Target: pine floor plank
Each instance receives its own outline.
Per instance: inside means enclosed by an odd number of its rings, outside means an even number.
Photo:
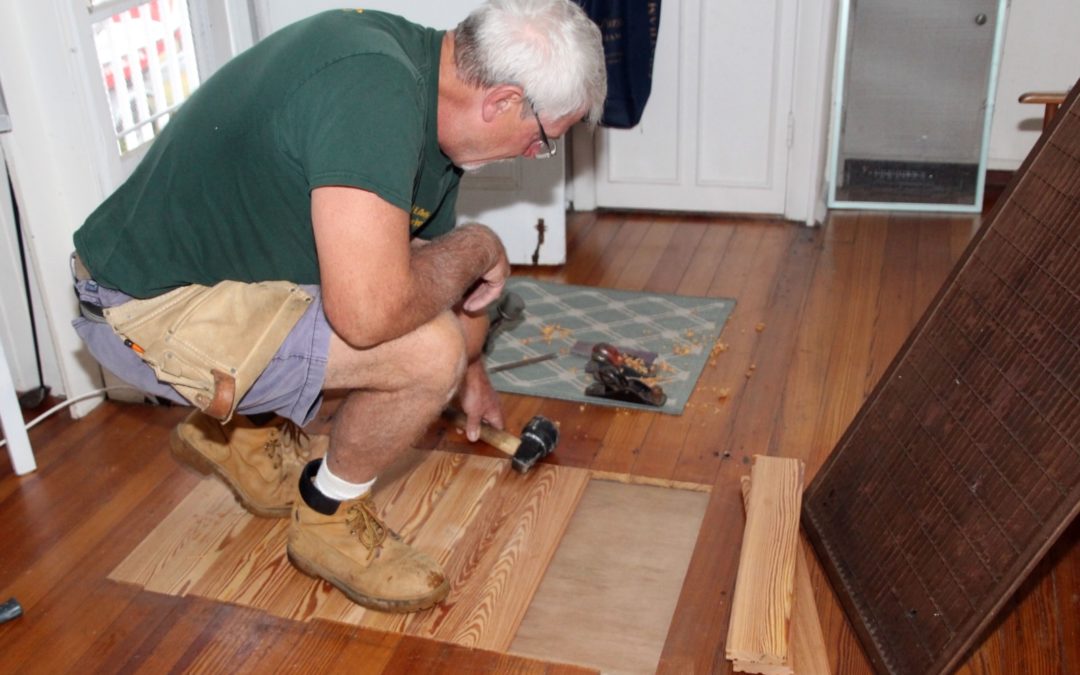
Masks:
[[[532,471],[514,480],[512,485],[502,481],[502,505],[488,528],[476,528],[484,537],[462,542],[460,549],[470,554],[462,575],[453,578],[448,605],[471,608],[468,612],[459,612],[436,619],[440,611],[429,612],[420,622],[410,624],[410,633],[463,645],[503,651],[507,649],[576,506],[588,482],[588,473],[552,467],[550,471]]]
[[[644,232],[636,248],[630,253],[612,287],[627,290],[641,290],[658,267],[661,259],[667,250],[677,227],[670,222],[662,221],[644,223]]]
[[[624,216],[616,235],[607,247],[597,264],[585,275],[583,280],[571,283],[609,288],[618,288],[617,283],[624,271],[632,262],[635,254],[648,231],[651,218],[638,214]]]
[[[173,598],[157,594],[135,592],[126,606],[111,623],[101,626],[101,632],[77,662],[77,669],[83,672],[115,672],[118,665],[123,664],[136,657],[143,641],[158,630],[169,619],[178,603]]]
[[[673,294],[679,289],[688,270],[687,264],[694,256],[701,245],[709,226],[700,222],[682,222],[672,223],[673,232],[668,245],[659,255],[653,272],[642,287],[651,292]],[[689,296],[693,293],[682,293]]]
[[[110,573],[110,578],[146,587],[149,590],[170,595],[185,595],[192,584],[201,578],[213,560],[205,555],[205,551],[219,548],[223,541],[233,538],[248,520],[243,510],[236,502],[231,492],[218,481],[200,481],[178,507],[171,512],[164,522]]]
[[[1055,626],[1060,629],[1061,659],[1063,672],[1080,672],[1080,623],[1070,619],[1080,615],[1080,520],[1076,520],[1064,533],[1061,540],[1049,555],[1054,562],[1053,573],[1053,581],[1056,598],[1055,617]]]
[[[113,579],[167,593],[188,594],[262,610],[278,617],[299,621],[317,618],[351,622],[373,630],[396,631],[472,647],[506,650],[590,476],[587,471],[542,464],[524,476],[511,471],[508,460],[453,453],[413,451],[383,475],[376,497],[387,523],[411,544],[435,557],[443,566],[452,586],[449,597],[439,608],[413,614],[390,614],[360,609],[328,585],[299,573],[288,563],[284,551],[288,520],[253,518],[233,502],[227,489],[214,479],[204,479],[112,573]],[[214,664],[221,654],[242,646],[222,642],[211,652],[200,653],[198,663]]]
[[[656,672],[668,674],[730,672],[730,665],[723,657],[723,649],[738,564],[738,553],[742,537],[741,518],[742,501],[738,479],[747,469],[741,462],[727,461],[722,464],[704,516],[702,524]]]
[[[1056,600],[1054,591],[1052,569],[1048,564],[1050,559],[1046,558],[1032,570],[1031,574],[1021,586],[1009,607],[999,629],[1006,638],[1003,643],[1003,663],[1019,665],[1028,673],[1065,673],[1061,662],[1062,647],[1058,633],[1054,607]]]

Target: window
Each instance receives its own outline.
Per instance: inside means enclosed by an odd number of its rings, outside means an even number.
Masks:
[[[171,114],[200,84],[187,0],[88,0],[96,50],[102,78],[109,104],[120,154],[124,154],[152,140],[168,122]]]

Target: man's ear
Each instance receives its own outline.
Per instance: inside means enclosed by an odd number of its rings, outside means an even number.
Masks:
[[[483,117],[485,122],[492,122],[498,115],[508,111],[518,111],[523,103],[525,98],[523,89],[519,86],[510,84],[504,84],[493,87],[485,93],[482,104]]]

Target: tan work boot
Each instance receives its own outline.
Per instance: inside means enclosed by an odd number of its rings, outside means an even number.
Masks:
[[[170,440],[172,452],[178,460],[205,474],[213,473],[222,479],[233,492],[241,505],[254,515],[265,517],[287,517],[291,510],[298,478],[307,460],[324,455],[329,443],[326,435],[307,435],[291,422],[278,416],[272,424],[257,426],[240,414],[225,424],[196,410],[173,430]]]
[[[380,520],[370,493],[355,500],[339,502],[320,494],[312,481],[322,460],[315,460],[308,464],[299,481],[299,497],[295,499],[287,546],[289,561],[302,572],[328,581],[356,603],[369,608],[392,612],[413,612],[431,607],[446,597],[450,587],[438,563],[425,554],[406,544]]]

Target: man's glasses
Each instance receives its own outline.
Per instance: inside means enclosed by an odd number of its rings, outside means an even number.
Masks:
[[[540,146],[538,151],[533,157],[537,159],[546,159],[557,155],[557,147],[556,143],[550,140],[541,122],[537,111],[533,103],[529,101],[531,107],[539,129],[540,137]]]

